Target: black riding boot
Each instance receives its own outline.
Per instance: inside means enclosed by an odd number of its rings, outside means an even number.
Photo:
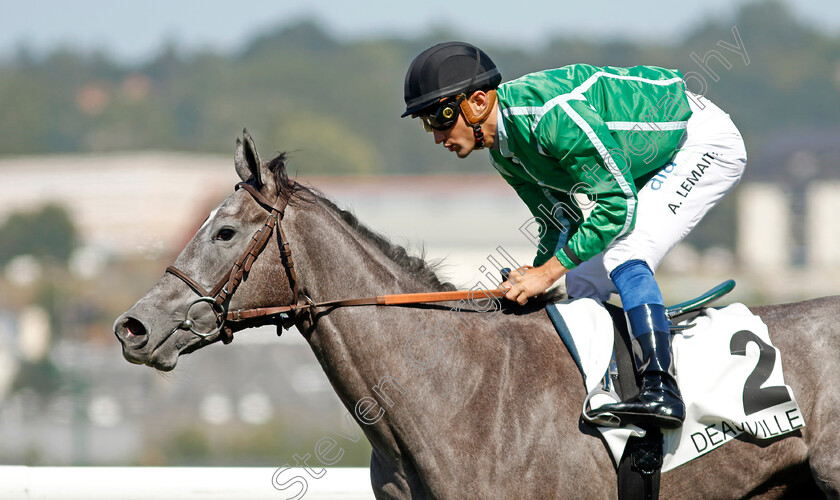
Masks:
[[[620,426],[634,424],[643,427],[657,427],[669,429],[679,428],[685,418],[685,407],[675,379],[675,371],[672,353],[670,330],[664,307],[657,304],[646,304],[632,309],[626,312],[630,325],[632,338],[633,360],[636,371],[641,378],[641,390],[638,396],[623,402],[601,406],[587,413],[595,415],[610,414],[620,419]]]

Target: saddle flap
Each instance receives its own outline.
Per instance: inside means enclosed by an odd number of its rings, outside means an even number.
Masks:
[[[613,335],[613,326],[612,319],[602,304],[592,299],[584,298],[580,299],[569,299],[547,304],[545,309],[558,334],[578,367],[584,379],[584,385],[587,392],[599,387],[604,374],[608,372],[612,355]]]

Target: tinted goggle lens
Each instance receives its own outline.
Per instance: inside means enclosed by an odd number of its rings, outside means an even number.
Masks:
[[[424,127],[428,132],[435,130],[444,131],[449,129],[454,125],[458,118],[460,111],[460,100],[456,99],[443,102],[433,113],[421,116]]]

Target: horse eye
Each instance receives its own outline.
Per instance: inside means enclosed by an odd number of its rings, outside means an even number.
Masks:
[[[215,237],[216,240],[227,241],[231,240],[235,234],[234,230],[230,228],[221,228]]]

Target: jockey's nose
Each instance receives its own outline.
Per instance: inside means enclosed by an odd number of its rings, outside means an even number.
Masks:
[[[433,134],[435,142],[435,144],[439,144],[443,142],[446,138],[446,133],[445,131],[435,130],[437,129],[433,130]]]

